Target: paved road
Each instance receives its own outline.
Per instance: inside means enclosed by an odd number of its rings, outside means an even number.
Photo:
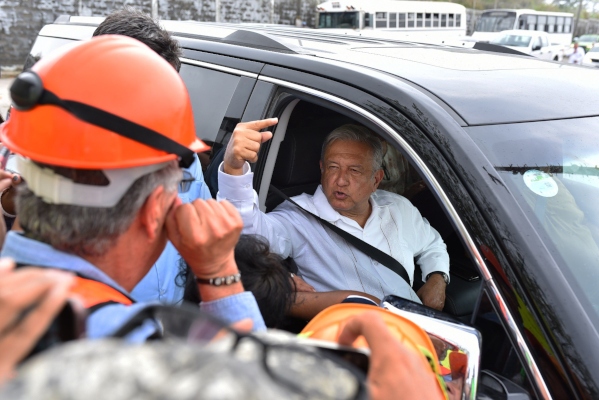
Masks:
[[[0,81],[0,114],[3,118],[6,117],[6,113],[11,103],[9,93],[9,88],[14,78],[2,78]]]

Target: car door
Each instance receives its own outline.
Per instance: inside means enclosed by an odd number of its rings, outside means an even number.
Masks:
[[[546,329],[540,324],[528,292],[522,286],[512,267],[511,255],[505,253],[505,246],[496,238],[509,233],[495,231],[485,222],[498,217],[493,214],[488,192],[484,187],[494,181],[483,170],[492,168],[482,155],[460,126],[459,118],[440,105],[432,105],[425,96],[399,81],[392,84],[377,83],[378,96],[339,81],[308,73],[266,64],[258,79],[263,93],[249,102],[244,120],[279,116],[279,124],[272,140],[263,145],[258,163],[254,165],[254,186],[259,194],[261,208],[267,211],[270,198],[268,188],[282,162],[289,161],[276,159],[285,139],[277,141],[280,125],[292,124],[293,114],[299,105],[306,102],[334,113],[338,119],[349,118],[372,129],[405,156],[429,188],[433,207],[438,207],[438,221],[432,222],[445,225],[455,235],[451,242],[452,250],[467,254],[465,265],[451,264],[451,281],[447,292],[454,290],[458,294],[457,303],[467,308],[465,314],[457,316],[483,330],[483,347],[486,335],[493,339],[487,341],[489,347],[483,348],[484,367],[500,375],[512,377],[525,370],[531,394],[546,398],[552,393],[571,393],[561,367],[538,341],[546,341]],[[318,155],[294,154],[294,158],[301,160],[303,171],[318,160]],[[371,72],[360,77],[364,86],[378,78]],[[305,129],[307,141],[314,139],[309,135],[313,130],[311,125]],[[469,272],[473,266],[478,273],[479,281]],[[301,125],[305,122],[295,120],[300,125],[296,131],[301,133]],[[316,141],[308,147],[319,147]],[[546,380],[544,374],[551,376],[552,380]]]

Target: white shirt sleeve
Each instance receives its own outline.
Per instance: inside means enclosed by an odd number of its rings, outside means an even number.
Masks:
[[[227,200],[233,204],[241,215],[244,225],[243,234],[256,234],[264,237],[270,245],[270,250],[286,258],[290,256],[292,252],[292,230],[285,226],[290,223],[281,213],[276,213],[266,214],[260,211],[258,201],[258,196],[256,192],[253,188],[253,174],[247,161],[243,168],[243,174],[238,176],[229,175],[224,172],[222,162],[219,167],[218,174],[219,191],[217,195],[217,200]]]

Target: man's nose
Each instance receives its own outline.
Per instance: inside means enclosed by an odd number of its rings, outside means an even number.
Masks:
[[[349,180],[347,174],[347,173],[348,172],[340,171],[337,177],[336,182],[338,186],[345,186],[349,184]]]

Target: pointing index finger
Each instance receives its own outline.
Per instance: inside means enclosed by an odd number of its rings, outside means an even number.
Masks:
[[[278,118],[270,118],[268,119],[259,120],[240,123],[239,122],[239,126],[244,128],[253,130],[258,131],[265,128],[275,125],[278,123]]]

